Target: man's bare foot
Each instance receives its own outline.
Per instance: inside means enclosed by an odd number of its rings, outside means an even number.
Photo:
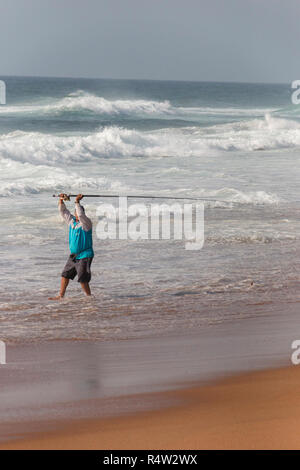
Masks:
[[[48,300],[62,300],[63,298],[63,297],[59,295],[55,297],[49,297]]]

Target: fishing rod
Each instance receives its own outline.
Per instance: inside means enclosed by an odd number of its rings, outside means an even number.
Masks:
[[[83,197],[102,198],[116,198],[123,197],[135,199],[158,199],[171,200],[169,199],[178,200],[184,200],[201,201],[222,202],[220,203],[232,204],[233,202],[223,200],[207,198],[195,197],[186,196],[186,197],[163,196],[143,195],[126,195],[106,194],[90,194],[86,195],[83,195]],[[63,200],[66,201],[70,201],[71,198],[78,197],[74,194],[67,194],[69,195],[64,195]],[[53,197],[59,198],[61,196],[53,194]],[[239,203],[233,203],[236,204],[241,204]]]

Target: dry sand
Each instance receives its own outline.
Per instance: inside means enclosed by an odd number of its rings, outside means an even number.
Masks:
[[[211,385],[202,386],[166,393],[166,397],[175,396],[180,399],[180,404],[169,408],[127,416],[97,420],[75,421],[69,422],[63,429],[54,432],[40,433],[21,440],[12,441],[1,445],[0,449],[183,449],[300,449],[300,435],[299,431],[300,417],[300,368],[294,366],[287,368],[249,373],[234,377]]]

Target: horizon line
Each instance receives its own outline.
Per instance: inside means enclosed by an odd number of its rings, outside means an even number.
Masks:
[[[53,79],[86,80],[97,80],[132,81],[138,81],[161,82],[170,82],[197,83],[218,83],[233,84],[272,85],[287,85],[292,82],[279,82],[251,81],[221,80],[196,80],[188,79],[190,80],[182,79],[164,79],[142,78],[123,78],[101,77],[86,77],[74,76],[36,75],[2,75],[1,73],[0,78],[30,78]]]

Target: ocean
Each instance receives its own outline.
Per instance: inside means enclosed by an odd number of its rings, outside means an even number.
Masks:
[[[7,84],[7,104],[0,106],[0,211],[0,263],[1,267],[0,306],[1,338],[9,344],[59,339],[74,340],[109,340],[164,335],[259,316],[284,315],[288,303],[299,301],[299,244],[300,111],[291,101],[291,84],[258,84],[125,80],[1,77]],[[52,193],[77,193],[154,194],[158,196],[205,197],[216,200],[205,203],[205,242],[200,251],[188,251],[181,240],[99,240],[94,233],[95,258],[93,262],[92,299],[85,299],[76,280],[70,285],[65,300],[51,303],[47,297],[57,293],[62,269],[68,256],[67,228],[61,220]],[[97,225],[97,199],[83,199],[87,213]]]

